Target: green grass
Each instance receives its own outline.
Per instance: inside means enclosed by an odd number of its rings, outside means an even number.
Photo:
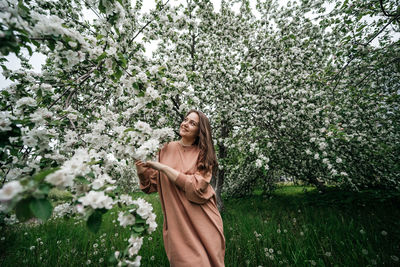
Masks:
[[[360,193],[342,192],[332,188],[325,194],[320,194],[309,187],[281,186],[270,197],[261,195],[257,192],[251,197],[225,200],[225,211],[222,215],[226,240],[226,250],[225,263],[227,267],[234,266],[320,266],[393,266],[400,265],[400,211],[397,207],[400,203],[398,194],[371,190]],[[83,266],[90,260],[90,265],[99,266],[106,266],[111,252],[125,247],[129,232],[113,224],[118,212],[112,210],[105,215],[105,220],[98,234],[89,233],[82,222],[60,220],[47,222],[37,226],[15,226],[0,230],[0,266]],[[142,266],[169,266],[162,243],[162,214],[157,194],[147,195],[137,192],[136,197],[140,196],[152,203],[157,215],[158,230],[151,235],[152,241],[146,238],[140,254],[142,258]]]

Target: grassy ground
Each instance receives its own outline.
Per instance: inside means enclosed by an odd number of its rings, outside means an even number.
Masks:
[[[370,191],[356,194],[337,191],[331,188],[327,194],[320,194],[311,188],[295,186],[281,186],[270,196],[263,196],[256,193],[251,197],[225,200],[226,211],[222,214],[226,241],[226,253],[225,260],[226,266],[394,266],[400,266],[400,211],[397,207],[400,203],[400,196],[386,192]],[[37,226],[21,226],[2,229],[0,236],[0,266],[81,266],[85,265],[106,266],[110,252],[125,246],[129,233],[118,227],[113,222],[118,214],[112,210],[105,215],[105,220],[98,235],[88,232],[82,222],[60,220],[47,222]],[[135,196],[140,196],[151,202],[158,216],[159,229],[146,239],[140,253],[142,256],[142,266],[169,266],[162,243],[162,216],[158,196],[139,193]]]

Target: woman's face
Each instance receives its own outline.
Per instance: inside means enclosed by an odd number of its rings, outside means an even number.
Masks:
[[[184,119],[180,126],[180,132],[179,132],[181,137],[189,138],[193,138],[194,139],[198,136],[199,130],[199,117],[197,113],[193,112],[192,112]]]

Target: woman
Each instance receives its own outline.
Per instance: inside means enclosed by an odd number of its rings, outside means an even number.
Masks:
[[[159,162],[149,161],[145,162],[139,161],[135,163],[140,182],[140,189],[146,193],[158,192],[160,199],[164,216],[163,231],[164,246],[171,266],[178,267],[196,266],[201,267],[217,267],[224,266],[225,243],[222,220],[216,205],[215,193],[210,184],[213,169],[217,169],[217,161],[212,141],[211,128],[208,118],[201,112],[196,110],[189,110],[180,126],[180,140],[168,143],[159,151]]]

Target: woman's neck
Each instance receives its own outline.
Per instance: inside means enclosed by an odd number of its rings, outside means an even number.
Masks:
[[[180,141],[182,145],[187,146],[189,146],[193,144],[195,140],[193,139],[189,139],[182,137]]]

